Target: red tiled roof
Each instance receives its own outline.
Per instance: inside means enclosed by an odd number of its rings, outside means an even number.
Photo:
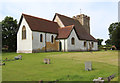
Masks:
[[[44,32],[53,33],[57,34],[58,33],[58,29],[59,27],[57,23],[52,21],[47,20],[42,18],[35,17],[30,15],[22,14],[22,17],[24,17],[28,24],[31,29],[31,30],[36,31]]]
[[[93,36],[88,33],[87,32],[80,23],[79,21],[69,17],[62,15],[61,15],[57,13],[56,13],[54,18],[53,21],[55,19],[56,15],[57,15],[65,26],[74,25],[75,25],[75,30],[77,35],[80,40],[86,40],[93,41],[97,41]]]
[[[58,29],[58,34],[57,39],[64,39],[68,38],[74,26],[75,25],[71,25],[69,26],[63,27]]]

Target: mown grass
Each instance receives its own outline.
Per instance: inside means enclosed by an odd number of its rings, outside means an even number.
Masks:
[[[14,59],[14,57],[18,55],[22,55],[24,59],[20,60],[12,61],[8,61],[4,62],[7,64],[4,66],[2,66],[2,80],[5,81],[40,81],[38,80],[51,81],[59,80],[62,81],[91,81],[95,78],[102,77],[107,77],[115,73],[116,73],[116,77],[112,80],[117,82],[118,78],[118,51],[98,51],[96,52],[54,52],[38,53],[26,54],[22,53],[16,54],[18,53],[3,53],[2,56],[3,61],[6,58],[10,59]],[[93,70],[91,71],[85,71],[85,61],[92,61],[92,66]],[[51,60],[51,64],[44,64],[43,61],[44,58],[50,58]]]

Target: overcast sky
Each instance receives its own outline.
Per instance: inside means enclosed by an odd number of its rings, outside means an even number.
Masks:
[[[96,38],[100,38],[105,40],[109,38],[108,33],[109,35],[108,29],[110,24],[118,21],[118,0],[1,0],[0,3],[0,21],[4,19],[5,16],[11,16],[18,20],[18,22],[22,13],[23,13],[35,16],[46,19],[51,20],[52,20],[55,14],[55,13],[59,13],[63,15],[64,15],[71,17],[80,14],[80,10],[81,8],[81,13],[90,16],[90,24],[91,34]],[[104,41],[103,44],[105,44]]]

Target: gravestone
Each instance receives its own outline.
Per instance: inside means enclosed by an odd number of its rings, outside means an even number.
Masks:
[[[20,58],[17,56],[15,56],[14,59],[17,60]]]
[[[94,79],[93,82],[96,83],[104,83],[104,81],[102,77],[98,77],[98,79]]]
[[[115,74],[112,74],[112,75],[108,77],[103,77],[105,78],[101,77],[98,77],[98,79],[94,79],[93,82],[96,83],[104,83],[104,81],[107,81],[107,83],[111,83],[110,82],[115,76]]]
[[[0,66],[5,65],[5,63],[0,63]]]
[[[2,63],[2,65],[5,65],[5,63]]]
[[[22,55],[18,55],[19,59],[22,60]]]
[[[50,64],[50,59],[47,59],[47,64]]]
[[[91,71],[92,69],[92,65],[91,61],[87,61],[86,63],[85,61],[85,70],[87,71]]]
[[[46,65],[47,63],[47,59],[45,57],[44,62]]]
[[[44,61],[45,64],[50,64],[50,59],[45,58]]]
[[[17,55],[19,56],[15,56],[14,59],[17,60],[19,59],[22,60],[22,55]]]
[[[107,77],[107,81],[110,82],[115,76],[115,74],[110,75],[112,76]]]

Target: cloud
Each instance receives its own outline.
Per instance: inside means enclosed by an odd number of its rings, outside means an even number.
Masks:
[[[1,2],[118,2],[120,0],[1,0]]]

